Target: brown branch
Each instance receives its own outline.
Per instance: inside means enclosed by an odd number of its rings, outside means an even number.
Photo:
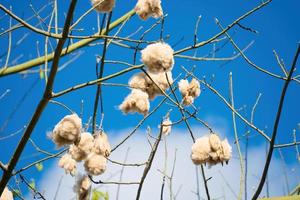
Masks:
[[[283,107],[284,101],[286,94],[287,89],[291,80],[293,72],[294,72],[298,58],[300,51],[300,44],[299,42],[298,46],[292,65],[291,70],[290,68],[289,74],[285,83],[283,87],[281,95],[277,113],[274,125],[272,136],[270,143],[269,151],[268,152],[267,157],[262,175],[260,182],[256,191],[252,198],[254,200],[256,200],[261,192],[265,182],[269,168],[271,160],[273,153],[275,140],[277,135],[278,126],[280,121],[281,114]]]
[[[73,14],[77,0],[72,0],[69,7],[67,16],[65,21],[64,28],[62,35],[62,37],[59,41],[56,48],[53,59],[52,66],[47,84],[45,89],[44,94],[37,107],[32,117],[30,122],[23,135],[8,165],[7,170],[3,174],[0,183],[0,193],[1,195],[10,178],[14,169],[17,164],[20,157],[39,119],[45,108],[52,96],[52,91],[56,73],[57,71],[61,53],[63,49],[63,47],[68,35],[70,25],[72,20]]]
[[[136,200],[139,200],[140,198],[140,196],[143,185],[144,182],[151,167],[152,163],[154,159],[154,157],[157,151],[159,144],[160,141],[162,136],[162,123],[161,123],[159,136],[158,137],[154,144],[151,152],[148,159],[148,162],[145,168],[141,179],[140,182],[137,193]]]

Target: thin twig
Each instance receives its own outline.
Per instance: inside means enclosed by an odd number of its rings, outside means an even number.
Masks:
[[[257,189],[252,198],[254,200],[256,200],[259,196],[263,187],[269,168],[271,160],[273,153],[275,140],[277,135],[278,126],[280,121],[281,113],[283,108],[284,100],[286,95],[287,89],[291,80],[293,72],[294,72],[298,58],[300,51],[300,44],[299,42],[298,46],[292,65],[291,70],[290,68],[289,74],[285,83],[283,87],[277,112],[273,130],[272,137],[270,143],[270,145],[267,157],[260,181],[259,185],[258,185]]]

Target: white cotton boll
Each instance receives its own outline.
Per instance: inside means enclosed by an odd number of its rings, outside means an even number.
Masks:
[[[91,187],[91,182],[88,176],[79,176],[74,189],[77,195],[78,200],[88,200],[89,195],[89,191]]]
[[[173,82],[172,73],[170,72],[164,73],[154,73],[148,72],[148,75],[152,78],[150,79],[145,73],[141,72],[142,73],[135,74],[129,81],[129,85],[134,88],[138,88],[144,91],[149,95],[149,99],[153,99],[157,96],[162,94],[161,90],[165,91],[169,88],[169,84],[170,82],[170,86]],[[167,78],[166,76],[167,73]]]
[[[161,5],[161,0],[138,0],[138,1],[135,7],[135,10],[137,14],[141,19],[146,20],[151,16],[155,18],[161,17],[163,14],[163,13]]]
[[[138,73],[137,73],[133,75],[130,79],[128,83],[130,87],[132,87],[134,89],[140,89],[144,91],[146,91],[146,89],[148,86],[146,74],[142,72]]]
[[[189,95],[195,98],[199,96],[201,92],[200,85],[199,81],[193,78],[190,84],[189,85]]]
[[[13,194],[6,186],[0,198],[0,200],[13,200]]]
[[[69,153],[72,157],[74,159],[78,162],[79,162],[85,159],[86,157],[91,151],[94,145],[94,138],[91,134],[87,132],[83,132],[80,137],[80,140],[77,145],[74,144],[70,145],[69,152]]]
[[[184,79],[181,79],[178,84],[179,90],[183,98],[183,104],[189,106],[187,105],[191,105],[194,101],[195,98],[199,96],[201,92],[199,80],[198,82],[196,79],[192,79],[192,80],[189,84],[188,80]]]
[[[154,97],[152,98],[151,98],[149,94],[149,98],[152,99],[153,99],[155,96],[160,95],[162,94],[161,90],[166,91],[169,87],[169,82],[171,86],[173,84],[173,80],[171,71],[170,71],[166,73],[149,73],[151,80],[148,76],[148,85],[149,85],[153,86],[151,88],[153,91]],[[154,81],[155,83],[152,82]],[[166,76],[167,74],[167,78]]]
[[[71,114],[73,115],[68,115],[63,118],[55,127],[52,134],[52,139],[58,147],[60,147],[67,144],[71,144],[75,142],[78,138],[82,127],[82,123],[80,118],[79,118],[77,114]]]
[[[209,159],[210,157],[209,155],[211,151],[211,149],[209,141],[209,137],[208,136],[204,136],[202,137],[197,139],[193,145],[192,144],[192,149],[191,158],[193,162],[193,163],[197,165],[206,163]]]
[[[162,133],[165,135],[169,135],[171,131],[171,127],[173,127],[171,125],[172,123],[170,119],[168,118],[164,120],[162,124]]]
[[[218,151],[221,147],[221,141],[218,135],[216,134],[210,134],[209,139],[210,145],[213,151]]]
[[[92,175],[99,175],[103,173],[106,169],[107,161],[105,157],[99,154],[93,153],[90,153],[85,161],[84,165],[86,172],[87,172]]]
[[[173,55],[174,51],[173,50],[168,44],[160,42],[152,44],[151,44],[141,51],[142,57],[142,62],[148,67],[148,71],[152,73],[158,73],[171,71],[173,67],[174,63],[174,59]]]
[[[183,97],[187,95],[188,95],[188,90],[189,84],[188,80],[184,79],[181,79],[178,83],[178,88],[180,92]]]
[[[97,4],[97,6],[95,8],[96,11],[101,12],[111,12],[113,8],[115,5],[115,0],[91,0],[91,2],[93,6]]]
[[[232,155],[232,148],[228,142],[227,139],[223,140],[221,143],[222,149],[222,153],[220,155],[220,159],[222,162],[225,161],[229,161]]]
[[[72,158],[78,162],[82,161],[83,160],[87,157],[87,154],[79,149],[76,145],[72,144],[73,145],[70,145],[68,153],[70,154]]]
[[[184,97],[183,100],[183,104],[187,106],[193,104],[194,100],[194,97],[190,96],[189,97],[188,95]]]
[[[59,167],[64,168],[66,173],[70,173],[70,175],[74,176],[76,172],[77,168],[76,164],[77,164],[75,160],[71,157],[71,155],[67,153],[68,154],[66,154],[62,157],[61,158],[59,161],[58,165]]]
[[[80,140],[78,144],[77,145],[77,146],[80,150],[86,154],[90,153],[93,147],[94,143],[94,137],[90,134],[92,133],[87,132],[83,132],[80,137]]]
[[[125,114],[129,113],[133,113],[137,112],[145,115],[147,114],[150,108],[149,97],[147,93],[137,89],[133,89],[129,95],[127,96],[119,107]]]
[[[111,147],[109,143],[109,141],[107,135],[103,132],[98,134],[97,135],[95,138],[94,142],[93,151],[94,153],[104,155],[102,156],[108,157],[110,155],[111,151]]]

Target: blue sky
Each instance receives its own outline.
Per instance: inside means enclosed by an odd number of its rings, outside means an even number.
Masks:
[[[206,61],[189,61],[176,57],[173,73],[173,78],[184,72],[180,66],[182,65],[189,69],[195,65],[195,75],[201,79],[204,75],[208,81],[214,76],[213,86],[229,101],[229,72],[233,72],[235,103],[237,108],[247,105],[241,112],[249,120],[251,109],[259,93],[263,93],[255,114],[254,122],[256,126],[270,134],[272,130],[282,88],[284,82],[273,78],[254,69],[245,62],[243,58],[240,57],[230,63]],[[299,14],[298,9],[300,5],[300,1],[274,1],[264,8],[260,10],[241,22],[242,25],[252,28],[260,32],[256,34],[242,29],[236,26],[229,32],[239,46],[243,48],[253,41],[255,42],[246,52],[247,56],[258,65],[277,74],[283,75],[271,50],[276,50],[289,69],[300,38]],[[198,15],[202,16],[198,32],[198,41],[206,40],[220,31],[213,18],[218,18],[224,27],[246,12],[258,5],[262,1],[243,1],[235,0],[221,1],[187,0],[183,2],[178,0],[164,0],[162,4],[164,13],[168,15],[165,21],[164,36],[170,35],[166,42],[173,46],[177,50],[192,44],[195,25]],[[9,89],[9,93],[0,100],[0,126],[4,123],[14,109],[17,108],[5,129],[0,133],[0,137],[6,136],[18,130],[28,123],[41,97],[45,84],[44,80],[40,80],[39,73],[24,76],[19,74],[0,78],[0,95]],[[59,91],[80,83],[95,79],[95,55],[100,55],[102,51],[101,45],[85,47],[75,52],[82,51],[82,55],[74,62],[58,73],[54,86],[54,92]],[[108,87],[104,86],[103,93],[105,110],[104,129],[114,137],[114,133],[126,135],[128,131],[123,133],[119,130],[131,130],[142,117],[141,115],[123,115],[117,108],[125,96],[129,93],[129,89],[121,87]],[[214,128],[223,130],[228,132],[220,134],[233,140],[233,133],[231,112],[217,96],[205,88],[200,97],[196,100],[195,105],[200,108],[199,117],[207,122]],[[286,143],[292,141],[292,130],[298,126],[300,109],[299,102],[300,97],[299,84],[292,82],[289,87],[278,131],[277,143]],[[56,150],[53,144],[47,137],[47,132],[51,131],[60,118],[69,113],[64,108],[50,103],[45,110],[32,135],[32,139],[44,149],[51,151]],[[84,102],[83,120],[85,123],[92,114],[96,86],[75,91],[57,99],[79,113],[82,99]],[[36,41],[39,41],[40,54],[44,53],[44,38],[36,33],[30,33],[21,44],[12,50],[10,61],[22,54],[24,56],[17,61],[21,63],[37,56]],[[119,35],[124,37],[130,34],[142,26],[144,31],[157,21],[152,18],[145,22],[134,16],[125,26]],[[107,53],[107,59],[132,62],[134,51],[111,45]],[[31,17],[32,13],[27,1],[12,1],[4,0],[0,2],[7,7],[11,5],[14,13],[23,18]],[[5,140],[0,140],[0,145],[3,150],[0,156],[1,161],[7,162],[21,136],[18,134]],[[93,34],[97,28],[97,14],[93,11],[77,26],[86,30],[73,34]],[[157,112],[146,121],[142,128],[149,126],[155,129],[170,106],[166,104]],[[118,1],[113,14],[113,21],[134,7],[136,1],[131,0],[125,3]],[[43,156],[34,157],[30,156],[36,150],[29,144],[26,148],[17,169]],[[288,166],[296,163],[295,147],[282,149]],[[229,42],[214,56],[219,57],[231,57],[236,51]],[[74,19],[82,15],[90,6],[89,1],[78,1]],[[28,29],[20,28],[12,33],[12,43],[14,44],[27,33]],[[59,2],[59,25],[63,24],[63,12],[67,11],[68,2]],[[106,64],[104,75],[112,74],[125,66]],[[251,137],[250,145],[254,147],[261,147],[265,142],[261,136]],[[120,83],[127,83],[134,71],[107,82]],[[198,49],[197,54],[200,58],[213,50],[213,45],[207,45]],[[158,25],[145,39],[152,40],[159,40],[160,28]],[[5,55],[8,38],[7,34],[0,37],[1,48],[0,55]],[[25,173],[28,177],[39,179],[43,173],[36,173],[36,169],[32,169]],[[6,16],[0,20],[0,26],[1,32],[8,27],[9,18]],[[239,135],[243,135],[246,130],[244,123],[237,119]],[[181,118],[178,112],[174,107],[170,118],[175,121]],[[31,2],[36,9],[50,1]],[[160,97],[150,103],[152,109],[164,97]],[[183,123],[176,127],[182,129],[182,134],[188,134]],[[61,58],[61,65],[73,57],[73,55]],[[45,162],[45,168],[50,167],[56,160]],[[51,13],[49,8],[41,13],[44,17]],[[25,93],[26,97],[20,106],[16,107]],[[190,123],[195,127],[200,125],[192,119]],[[196,51],[189,51],[183,55],[193,55]],[[5,56],[0,59],[2,67],[5,62]],[[29,22],[34,25],[39,21],[35,19]],[[138,39],[141,33],[137,33],[133,38]],[[202,135],[195,129],[196,136]],[[215,46],[220,46],[225,42],[221,42]],[[296,69],[295,76],[300,73]],[[258,135],[254,131],[250,131],[254,135]],[[300,129],[297,129],[298,139]],[[56,41],[51,40],[54,46]]]

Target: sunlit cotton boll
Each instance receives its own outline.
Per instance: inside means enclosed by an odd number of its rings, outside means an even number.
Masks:
[[[190,105],[193,103],[195,98],[199,96],[201,92],[199,80],[198,82],[196,79],[192,79],[192,80],[189,84],[188,80],[184,79],[183,79],[178,82],[178,84],[179,90],[183,98],[183,104],[186,105]]]
[[[141,90],[137,89],[133,89],[129,95],[127,96],[119,107],[119,109],[123,111],[123,113],[127,114],[128,113],[133,113],[137,112],[145,115],[147,114],[150,108],[149,97],[149,95],[145,92]]]
[[[199,81],[193,78],[190,84],[189,85],[189,96],[191,96],[195,98],[199,96],[201,92],[200,85]]]
[[[96,11],[101,12],[111,12],[113,8],[115,5],[115,0],[91,0],[91,2],[93,6],[98,5],[95,8]]]
[[[87,132],[83,132],[80,136],[80,140],[79,143],[75,145],[75,144],[70,145],[69,152],[69,153],[72,157],[74,159],[78,162],[79,162],[85,159],[86,157],[91,151],[94,145],[94,138],[91,134]]]
[[[111,148],[107,135],[103,132],[97,134],[94,141],[93,152],[97,154],[103,155],[103,156],[107,157],[109,156],[111,152]]]
[[[78,162],[79,162],[85,159],[87,155],[87,154],[79,149],[76,145],[72,144],[73,145],[70,145],[68,153],[70,154],[72,158]]]
[[[171,125],[172,123],[170,119],[168,118],[164,120],[162,124],[162,133],[165,135],[169,135],[171,131]]]
[[[183,104],[187,106],[193,104],[194,100],[194,97],[190,96],[189,97],[188,95],[184,97],[183,100]]]
[[[55,127],[51,136],[53,138],[52,139],[57,146],[58,147],[60,147],[67,144],[71,144],[75,142],[78,138],[80,134],[82,126],[82,122],[80,118],[79,118],[77,114],[71,114],[73,115],[68,115],[63,118]]]
[[[173,55],[174,51],[173,50],[168,44],[160,42],[156,43],[154,43],[149,45],[144,49],[141,51],[142,57],[142,62],[148,67],[148,71],[152,73],[158,73],[171,71],[173,67],[174,63],[174,59]]]
[[[91,182],[88,176],[81,176],[81,174],[78,178],[75,186],[74,189],[77,195],[77,199],[80,200],[87,200],[89,195],[89,191],[91,187]]]
[[[13,200],[13,194],[6,186],[0,198],[0,200]]]
[[[229,161],[232,155],[232,148],[228,142],[228,141],[229,140],[225,139],[221,142],[221,146],[222,150],[220,154],[220,161],[222,162],[227,161],[225,162]]]
[[[74,176],[76,172],[77,168],[76,164],[77,164],[75,160],[71,157],[71,155],[67,153],[68,154],[66,154],[62,157],[61,158],[59,161],[58,166],[64,169],[66,173],[70,173],[70,175]]]
[[[87,154],[90,153],[93,147],[94,143],[94,137],[90,134],[92,133],[87,132],[83,132],[80,136],[80,140],[78,144],[77,145],[80,150]]]
[[[218,151],[221,147],[221,141],[218,135],[216,134],[210,134],[209,139],[210,145],[213,151]]]
[[[135,7],[135,10],[137,14],[141,19],[146,20],[151,16],[155,18],[161,17],[163,15],[163,11],[161,5],[161,0],[138,0],[138,1]]]
[[[133,76],[129,81],[129,86],[133,88],[137,88],[142,90],[146,92],[149,96],[149,99],[153,99],[157,96],[162,94],[161,90],[166,91],[173,82],[172,73],[170,72],[164,73],[154,73],[148,72],[148,75],[152,78],[150,79],[146,74],[142,72],[134,75]]]
[[[188,93],[189,83],[187,79],[181,79],[178,83],[178,88],[182,96],[184,96],[188,95]]]
[[[93,153],[90,153],[85,161],[84,165],[86,172],[87,172],[92,175],[99,175],[105,172],[106,169],[107,161],[105,157],[99,154]]]
[[[193,163],[197,165],[206,163],[210,158],[211,147],[210,146],[209,138],[208,136],[204,136],[202,137],[197,139],[193,145],[192,144],[192,149],[191,158],[193,162]]]

